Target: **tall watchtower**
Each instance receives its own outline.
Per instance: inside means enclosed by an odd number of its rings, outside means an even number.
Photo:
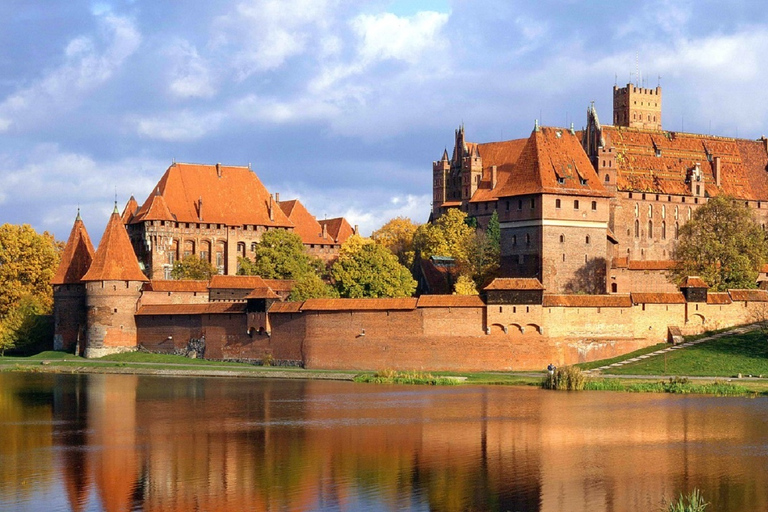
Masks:
[[[614,86],[613,97],[613,121],[615,126],[619,126],[657,130],[662,130],[661,114],[662,96],[661,87],[651,88],[640,87],[630,84],[625,87]]]

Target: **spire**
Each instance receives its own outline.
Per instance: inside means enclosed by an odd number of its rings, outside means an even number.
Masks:
[[[116,209],[109,220],[98,248],[93,257],[93,261],[87,273],[82,277],[83,281],[148,281],[141,270],[125,227]]]
[[[80,283],[82,278],[89,268],[92,262],[94,255],[94,249],[91,241],[80,215],[79,207],[78,213],[62,255],[61,261],[56,273],[51,281],[53,285],[63,284],[75,284]]]
[[[444,151],[441,161],[448,161],[449,159],[447,151],[447,148],[445,148]]]
[[[539,123],[537,118],[535,121],[534,132],[540,132],[540,128]]]

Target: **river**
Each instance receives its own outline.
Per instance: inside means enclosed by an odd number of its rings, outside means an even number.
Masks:
[[[662,500],[699,487],[713,511],[768,510],[768,399],[726,398],[602,392],[553,392],[530,388],[474,386],[437,387],[372,385],[344,382],[105,375],[65,375],[0,372],[0,510],[101,511],[143,510],[344,511],[647,511],[658,510]]]

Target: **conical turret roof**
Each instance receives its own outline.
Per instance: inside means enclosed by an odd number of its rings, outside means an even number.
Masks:
[[[88,272],[82,277],[82,281],[106,281],[111,280],[134,281],[148,281],[147,277],[141,271],[126,230],[119,213],[116,207],[109,220]]]
[[[70,284],[75,284],[79,283],[90,267],[94,257],[94,248],[78,210],[78,213],[64,250],[60,264],[51,282],[53,285]]]

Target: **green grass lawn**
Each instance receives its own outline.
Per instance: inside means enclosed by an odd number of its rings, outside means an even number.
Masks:
[[[661,344],[652,345],[624,355],[609,359],[601,360],[586,363],[582,363],[575,365],[582,370],[589,370],[633,358],[660,350],[660,349],[669,348],[669,343],[659,343]]]
[[[629,375],[673,375],[735,377],[737,374],[768,377],[768,340],[758,329],[744,334],[729,336],[701,343],[697,345],[676,350],[663,355],[655,356],[644,360],[603,371],[606,374]],[[629,359],[629,355],[621,359]],[[599,366],[607,362],[601,361]]]

